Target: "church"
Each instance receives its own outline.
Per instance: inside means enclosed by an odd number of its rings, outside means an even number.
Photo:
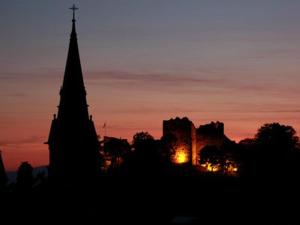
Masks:
[[[75,23],[75,10],[77,9],[73,4],[72,8],[73,12],[72,27],[67,58],[62,86],[60,92],[60,100],[58,108],[58,114],[54,114],[47,143],[49,147],[50,160],[49,165],[49,179],[54,182],[70,183],[85,182],[91,181],[99,174],[100,168],[100,164],[99,143],[93,120],[91,115],[89,115],[86,94],[81,65]]]

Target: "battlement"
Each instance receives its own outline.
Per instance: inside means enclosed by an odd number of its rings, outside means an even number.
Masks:
[[[197,135],[206,136],[215,137],[219,137],[224,136],[224,125],[223,123],[218,121],[217,122],[213,122],[213,120],[211,123],[203,125],[200,125],[198,129],[197,127]]]
[[[173,132],[177,131],[177,130],[181,132],[185,130],[185,132],[191,133],[191,129],[195,129],[195,127],[193,123],[186,117],[182,118],[176,117],[175,119],[165,120],[163,122],[163,134],[170,133],[168,132]]]

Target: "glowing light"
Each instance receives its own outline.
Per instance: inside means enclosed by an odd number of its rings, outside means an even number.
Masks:
[[[235,173],[237,173],[239,169],[236,163],[232,161],[227,161],[227,173],[237,174]]]
[[[177,150],[175,154],[175,162],[179,164],[185,163],[188,162],[188,157],[186,151],[182,150]]]
[[[215,165],[211,163],[208,163],[207,166],[207,170],[211,172],[215,172],[219,171],[219,165]]]
[[[226,161],[227,163],[226,167],[223,167],[222,164],[218,163],[212,163],[208,161],[204,162],[203,161],[200,165],[203,169],[203,171],[210,172],[223,172],[223,173],[228,175],[232,175],[234,176],[238,174],[239,168],[237,164],[231,161]]]
[[[211,172],[216,172],[220,171],[220,166],[219,164],[215,164],[207,162],[203,164],[201,164],[202,167],[206,169],[206,171]]]

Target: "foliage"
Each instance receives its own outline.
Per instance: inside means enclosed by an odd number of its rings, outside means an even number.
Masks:
[[[23,162],[19,167],[17,173],[17,189],[22,192],[26,192],[31,190],[32,187],[34,182],[33,171],[33,167],[27,162]]]
[[[128,142],[124,139],[111,138],[105,142],[104,145],[104,152],[109,155],[110,155],[111,159],[111,167],[114,168],[120,166],[121,161],[130,151],[130,146]]]
[[[269,123],[271,124],[266,124],[264,125],[260,128],[255,136],[255,143],[266,150],[270,150],[274,154],[279,153],[284,154],[290,152],[295,149],[296,149],[298,141],[299,140],[293,127],[279,124],[280,123]]]
[[[176,136],[170,133],[169,134],[162,136],[161,141],[160,139],[161,152],[163,159],[164,157],[165,162],[170,162],[172,157],[173,157],[178,146],[177,140]]]
[[[153,136],[148,133],[149,132],[137,132],[133,137],[132,146],[133,144],[134,149],[140,149],[142,146],[143,145],[147,144],[146,143],[154,141],[154,140]]]
[[[276,123],[268,123],[259,128],[254,139],[247,139],[240,142],[240,145],[242,149],[243,159],[242,159],[244,175],[264,179],[273,179],[273,180],[285,177],[300,170],[296,166],[300,161],[299,154],[297,154],[298,138],[293,127]]]

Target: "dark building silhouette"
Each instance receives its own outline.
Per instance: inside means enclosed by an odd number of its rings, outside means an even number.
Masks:
[[[202,125],[201,125],[196,129],[197,141],[197,156],[205,146],[215,146],[220,149],[225,143],[228,143],[233,142],[225,135],[224,130],[224,125],[222,122],[216,121],[218,122],[212,122],[208,124]]]
[[[181,118],[176,117],[178,118],[163,121],[163,136],[169,135],[173,135],[176,139],[174,156],[172,156],[171,161],[175,163],[189,163],[193,165],[196,165],[197,161],[196,160],[196,142],[197,144],[196,135],[196,130],[194,124],[189,119],[185,117],[181,119]]]
[[[215,146],[219,148],[226,143],[230,143],[232,142],[224,133],[224,124],[218,121],[216,122],[211,122],[210,124],[200,125],[199,128],[195,128],[194,123],[187,118],[180,118],[176,117],[178,118],[163,121],[163,136],[171,134],[175,137],[176,141],[175,146],[175,151],[172,160],[175,163],[189,163],[193,165],[199,165],[200,157],[201,150],[206,146]]]
[[[49,145],[50,156],[49,177],[52,180],[59,181],[64,183],[69,182],[84,182],[91,181],[99,173],[100,164],[99,143],[94,124],[92,120],[92,116],[89,116],[86,96],[86,92],[84,84],[79,53],[75,25],[75,5],[71,8],[73,11],[72,28],[67,59],[64,76],[63,84],[60,91],[60,102],[58,108],[58,115],[54,115],[47,144]]]
[[[7,176],[4,165],[2,158],[2,154],[0,150],[0,191],[2,187],[4,187],[7,181]]]

